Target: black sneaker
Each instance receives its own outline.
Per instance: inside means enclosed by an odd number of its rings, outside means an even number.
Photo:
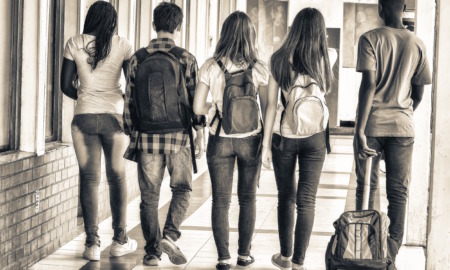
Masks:
[[[219,270],[231,270],[232,265],[231,264],[223,263],[219,263],[216,265],[216,269]]]
[[[237,266],[239,269],[246,268],[252,265],[255,261],[254,257],[250,255],[249,254],[248,259],[245,259],[245,260],[238,257],[237,262]]]

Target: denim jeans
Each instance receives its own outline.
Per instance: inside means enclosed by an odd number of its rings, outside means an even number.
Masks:
[[[389,232],[390,236],[397,244],[397,249],[401,246],[403,238],[407,198],[411,167],[414,138],[410,137],[367,137],[367,145],[378,152],[384,152],[386,168],[386,191],[388,202],[388,216],[390,220]],[[357,182],[356,197],[356,209],[361,211],[363,197],[366,160],[358,158],[358,154],[356,140],[354,140],[354,150],[356,169]],[[369,200],[369,209],[373,209],[374,205],[375,192],[378,186],[378,174],[381,155],[372,158],[372,168],[370,185],[371,189]],[[390,255],[395,257],[396,253]]]
[[[105,160],[106,172],[110,195],[110,204],[112,216],[112,226],[114,230],[114,240],[123,243],[127,241],[126,228],[127,191],[126,174],[126,160],[122,157],[128,145],[128,138],[123,132],[123,124],[121,115],[104,114],[80,114],[74,116],[71,126],[73,143],[79,167],[80,189],[80,199],[84,222],[85,231],[87,236],[86,241],[87,246],[94,244],[100,245],[98,233],[98,188],[101,177],[101,155],[103,149]]]
[[[238,178],[237,189],[239,205],[240,209],[239,214],[238,228],[239,232],[238,249],[238,255],[246,256],[250,255],[251,243],[254,230],[256,215],[256,189],[259,182],[261,165],[261,149],[262,135],[251,136],[244,138],[230,138],[210,135],[208,140],[207,151],[207,160],[212,186],[212,226],[213,234],[218,253],[218,259],[223,260],[231,258],[229,251],[229,220],[228,220],[232,191],[234,168],[237,159]]]
[[[315,201],[322,169],[324,163],[326,152],[326,141],[325,131],[307,138],[295,139],[288,138],[273,134],[272,145],[272,155],[274,170],[278,192],[278,223],[280,246],[282,255],[288,257],[292,255],[292,262],[299,264],[303,264],[307,247],[308,247],[314,221],[315,213]],[[296,186],[296,180],[295,173],[297,158],[299,166],[299,176],[298,183]],[[295,224],[294,219],[295,204],[297,207],[297,219]],[[295,225],[295,238],[293,246],[293,235],[292,234]]]
[[[140,213],[142,230],[146,243],[145,250],[147,254],[152,255],[161,256],[161,251],[159,247],[159,243],[163,236],[168,236],[175,241],[179,238],[181,234],[179,228],[185,217],[186,211],[189,205],[190,192],[192,191],[192,165],[190,147],[183,147],[179,152],[171,154],[152,154],[141,152],[138,155],[138,178],[141,194]],[[162,236],[160,230],[158,218],[158,207],[161,185],[166,165],[170,176],[170,184],[172,196]]]

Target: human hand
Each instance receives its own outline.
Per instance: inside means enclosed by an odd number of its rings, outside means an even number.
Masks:
[[[262,154],[262,164],[264,168],[268,169],[272,169],[272,152],[270,148],[268,147],[264,147],[263,145]]]
[[[195,154],[196,159],[200,159],[203,155],[204,150],[203,137],[203,129],[196,131],[196,136],[194,140]]]
[[[369,147],[368,148],[366,135],[362,134],[360,134],[356,136],[357,144],[358,157],[362,159],[366,159],[370,157],[377,156],[379,153],[375,150]]]

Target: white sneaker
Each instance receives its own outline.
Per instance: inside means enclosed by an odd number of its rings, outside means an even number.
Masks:
[[[110,251],[110,255],[114,257],[119,257],[132,252],[136,251],[138,245],[136,240],[129,238],[128,237],[128,241],[126,243],[122,244],[114,240],[111,247]]]
[[[84,258],[91,261],[99,261],[100,259],[100,253],[101,255],[100,247],[96,244],[94,244],[88,247],[86,246],[84,251],[82,255],[83,257]]]

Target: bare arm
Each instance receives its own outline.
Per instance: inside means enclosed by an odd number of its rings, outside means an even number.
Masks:
[[[422,100],[423,95],[424,91],[424,85],[418,85],[412,84],[412,88],[411,97],[413,101],[413,110],[415,111],[419,105]]]
[[[199,82],[196,87],[194,99],[193,104],[193,110],[196,115],[207,115],[209,110],[210,109],[212,105],[211,103],[206,101],[209,91],[209,86],[201,82]]]
[[[271,146],[272,138],[272,134],[273,126],[275,119],[277,107],[279,86],[272,76],[269,79],[269,83],[267,89],[267,97],[264,120],[264,135],[263,140],[262,161],[265,168],[271,168],[272,158]]]
[[[266,86],[260,86],[259,89],[259,96],[261,108],[262,120],[264,120],[265,114],[267,108],[268,100],[268,85],[264,85]]]
[[[365,158],[372,156],[377,155],[377,152],[367,146],[367,142],[365,132],[367,122],[373,103],[373,99],[375,94],[376,86],[375,71],[363,71],[362,75],[362,79],[359,92],[358,101],[358,115],[356,125],[356,134],[358,150],[360,157]]]
[[[75,77],[77,73],[77,69],[76,64],[75,62],[64,57],[63,61],[61,74],[60,81],[60,87],[63,93],[69,97],[75,100],[77,99],[77,89],[75,88],[73,84],[73,80]]]

